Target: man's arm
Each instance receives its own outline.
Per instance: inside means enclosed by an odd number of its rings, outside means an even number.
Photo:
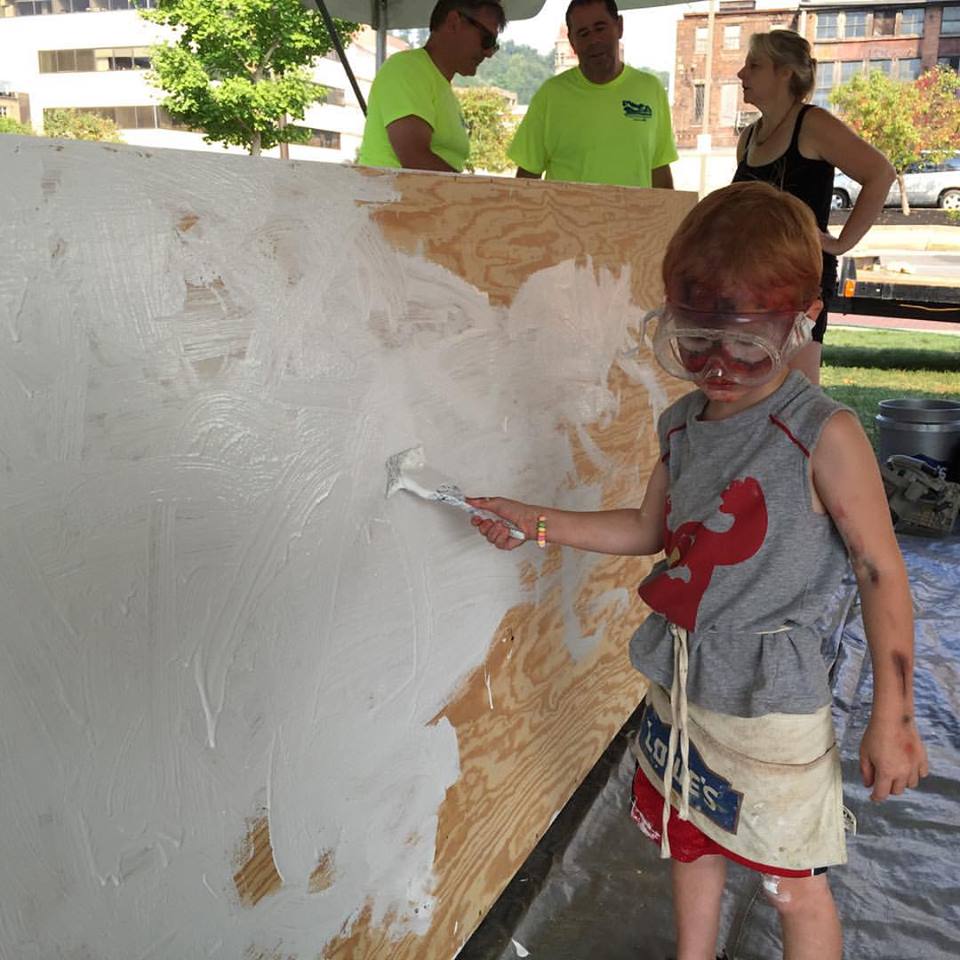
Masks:
[[[673,182],[671,170],[669,165],[665,165],[653,169],[651,175],[653,188],[669,189],[673,189]]]
[[[542,174],[534,173],[522,167],[517,167],[516,178],[531,179],[541,179]]]
[[[403,168],[412,169],[456,172],[452,166],[431,151],[430,146],[433,129],[424,119],[414,115],[408,115],[392,122],[386,128],[387,136],[394,151]]]

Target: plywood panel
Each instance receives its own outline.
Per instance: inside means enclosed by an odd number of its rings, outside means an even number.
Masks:
[[[9,188],[0,200],[0,498],[0,605],[6,626],[0,657],[0,753],[10,788],[0,809],[0,857],[19,868],[0,879],[0,946],[27,944],[21,956],[293,957],[452,958],[640,697],[643,680],[629,669],[625,642],[643,614],[633,589],[649,562],[526,548],[505,557],[487,547],[460,516],[402,495],[383,500],[385,457],[415,443],[473,493],[501,493],[583,509],[637,502],[655,455],[654,416],[678,391],[635,346],[641,315],[658,300],[661,250],[693,197],[665,192],[372,171],[7,138],[0,145]]]

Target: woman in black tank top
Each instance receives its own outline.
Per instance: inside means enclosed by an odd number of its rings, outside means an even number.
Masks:
[[[801,199],[813,212],[821,231],[823,251],[822,297],[824,304],[813,332],[814,342],[795,356],[790,365],[801,370],[815,383],[819,382],[820,355],[827,322],[827,302],[836,290],[837,256],[854,247],[879,215],[895,174],[887,159],[826,110],[804,103],[814,89],[816,61],[812,59],[809,42],[793,31],[776,30],[752,35],[746,62],[738,75],[743,83],[743,99],[759,108],[762,118],[743,131],[738,148],[738,165],[733,181],[762,180]],[[862,184],[863,188],[838,238],[828,234],[828,226],[835,166]]]

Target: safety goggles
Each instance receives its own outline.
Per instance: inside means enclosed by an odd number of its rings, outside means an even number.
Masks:
[[[657,362],[672,376],[702,384],[719,384],[728,383],[750,387],[769,381],[799,349],[810,341],[813,323],[805,312],[798,310],[752,313],[731,313],[700,311],[667,302],[663,307],[648,313],[644,320],[644,331],[653,322],[652,346]]]
[[[460,16],[479,31],[481,40],[481,48],[485,51],[492,51],[496,52],[499,48],[497,35],[491,31],[483,24],[460,9],[459,12]]]

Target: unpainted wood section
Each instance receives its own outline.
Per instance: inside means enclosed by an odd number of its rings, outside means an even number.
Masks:
[[[651,558],[602,558],[580,589],[574,605],[582,636],[603,632],[603,639],[590,659],[575,665],[563,644],[563,615],[558,587],[538,605],[526,604],[513,608],[499,626],[483,666],[474,671],[442,714],[457,728],[462,776],[448,791],[440,813],[435,863],[438,902],[429,934],[391,942],[385,924],[373,930],[361,920],[347,935],[328,945],[324,958],[389,958],[393,960],[441,960],[455,955],[641,698],[647,684],[628,662],[627,639],[646,613],[633,588],[650,569]],[[609,425],[591,427],[591,438],[609,460],[603,479],[603,504],[637,503],[646,479],[635,464],[655,462],[658,453],[647,395],[615,368],[610,375],[610,388],[620,390],[621,412]],[[575,455],[579,483],[595,476],[595,467],[582,451]],[[603,602],[604,593],[625,587],[630,597],[625,610]],[[560,572],[565,550],[549,546],[544,571]],[[685,388],[679,384],[671,393],[678,396]]]
[[[595,271],[606,269],[618,276],[624,265],[631,268],[631,293],[635,304],[653,306],[662,288],[659,272],[663,250],[677,225],[696,200],[693,194],[622,187],[570,184],[500,178],[454,177],[405,172],[396,174],[369,171],[369,175],[393,176],[400,198],[388,203],[371,203],[371,216],[396,249],[424,257],[444,267],[488,294],[491,304],[508,305],[525,281],[540,270],[571,259],[586,263],[588,257]]]
[[[266,896],[278,891],[282,885],[282,880],[276,867],[270,838],[268,818],[260,817],[251,823],[246,840],[246,860],[234,876],[234,882],[241,903],[248,907],[253,907]]]
[[[252,945],[244,951],[243,960],[297,960],[296,956],[283,952],[281,948],[265,949]]]
[[[602,636],[589,658],[575,664],[564,645],[564,611],[558,586],[536,605],[527,602],[510,610],[498,627],[483,665],[471,674],[441,714],[458,730],[461,777],[448,791],[439,815],[435,864],[437,902],[427,935],[390,938],[391,917],[371,927],[369,911],[324,950],[325,960],[445,960],[454,956],[642,697],[646,681],[628,664],[627,639],[646,613],[634,589],[650,568],[651,558],[608,557],[598,561],[572,603],[581,636]],[[692,204],[692,197],[661,192],[546,184],[497,185],[493,193],[481,182],[403,175],[404,194],[387,216],[382,209],[372,214],[399,248],[421,251],[487,291],[493,303],[508,303],[523,278],[570,257],[580,257],[616,272],[629,264],[635,303],[651,307],[660,296],[659,263],[669,235]],[[599,484],[604,507],[638,504],[658,452],[649,394],[612,365],[607,384],[619,401],[617,415],[582,428],[604,460],[597,465],[580,443],[574,424],[565,425],[576,465],[572,484]],[[520,581],[527,590],[553,581],[568,560],[560,547],[549,547],[541,568],[524,563]],[[670,400],[680,396],[688,387],[664,376],[659,379]],[[629,239],[623,224],[640,233]],[[482,232],[480,241],[470,236],[471,228]]]
[[[309,893],[318,893],[329,888],[335,880],[334,857],[332,850],[323,850],[317,865],[311,874],[309,880],[308,889]]]

